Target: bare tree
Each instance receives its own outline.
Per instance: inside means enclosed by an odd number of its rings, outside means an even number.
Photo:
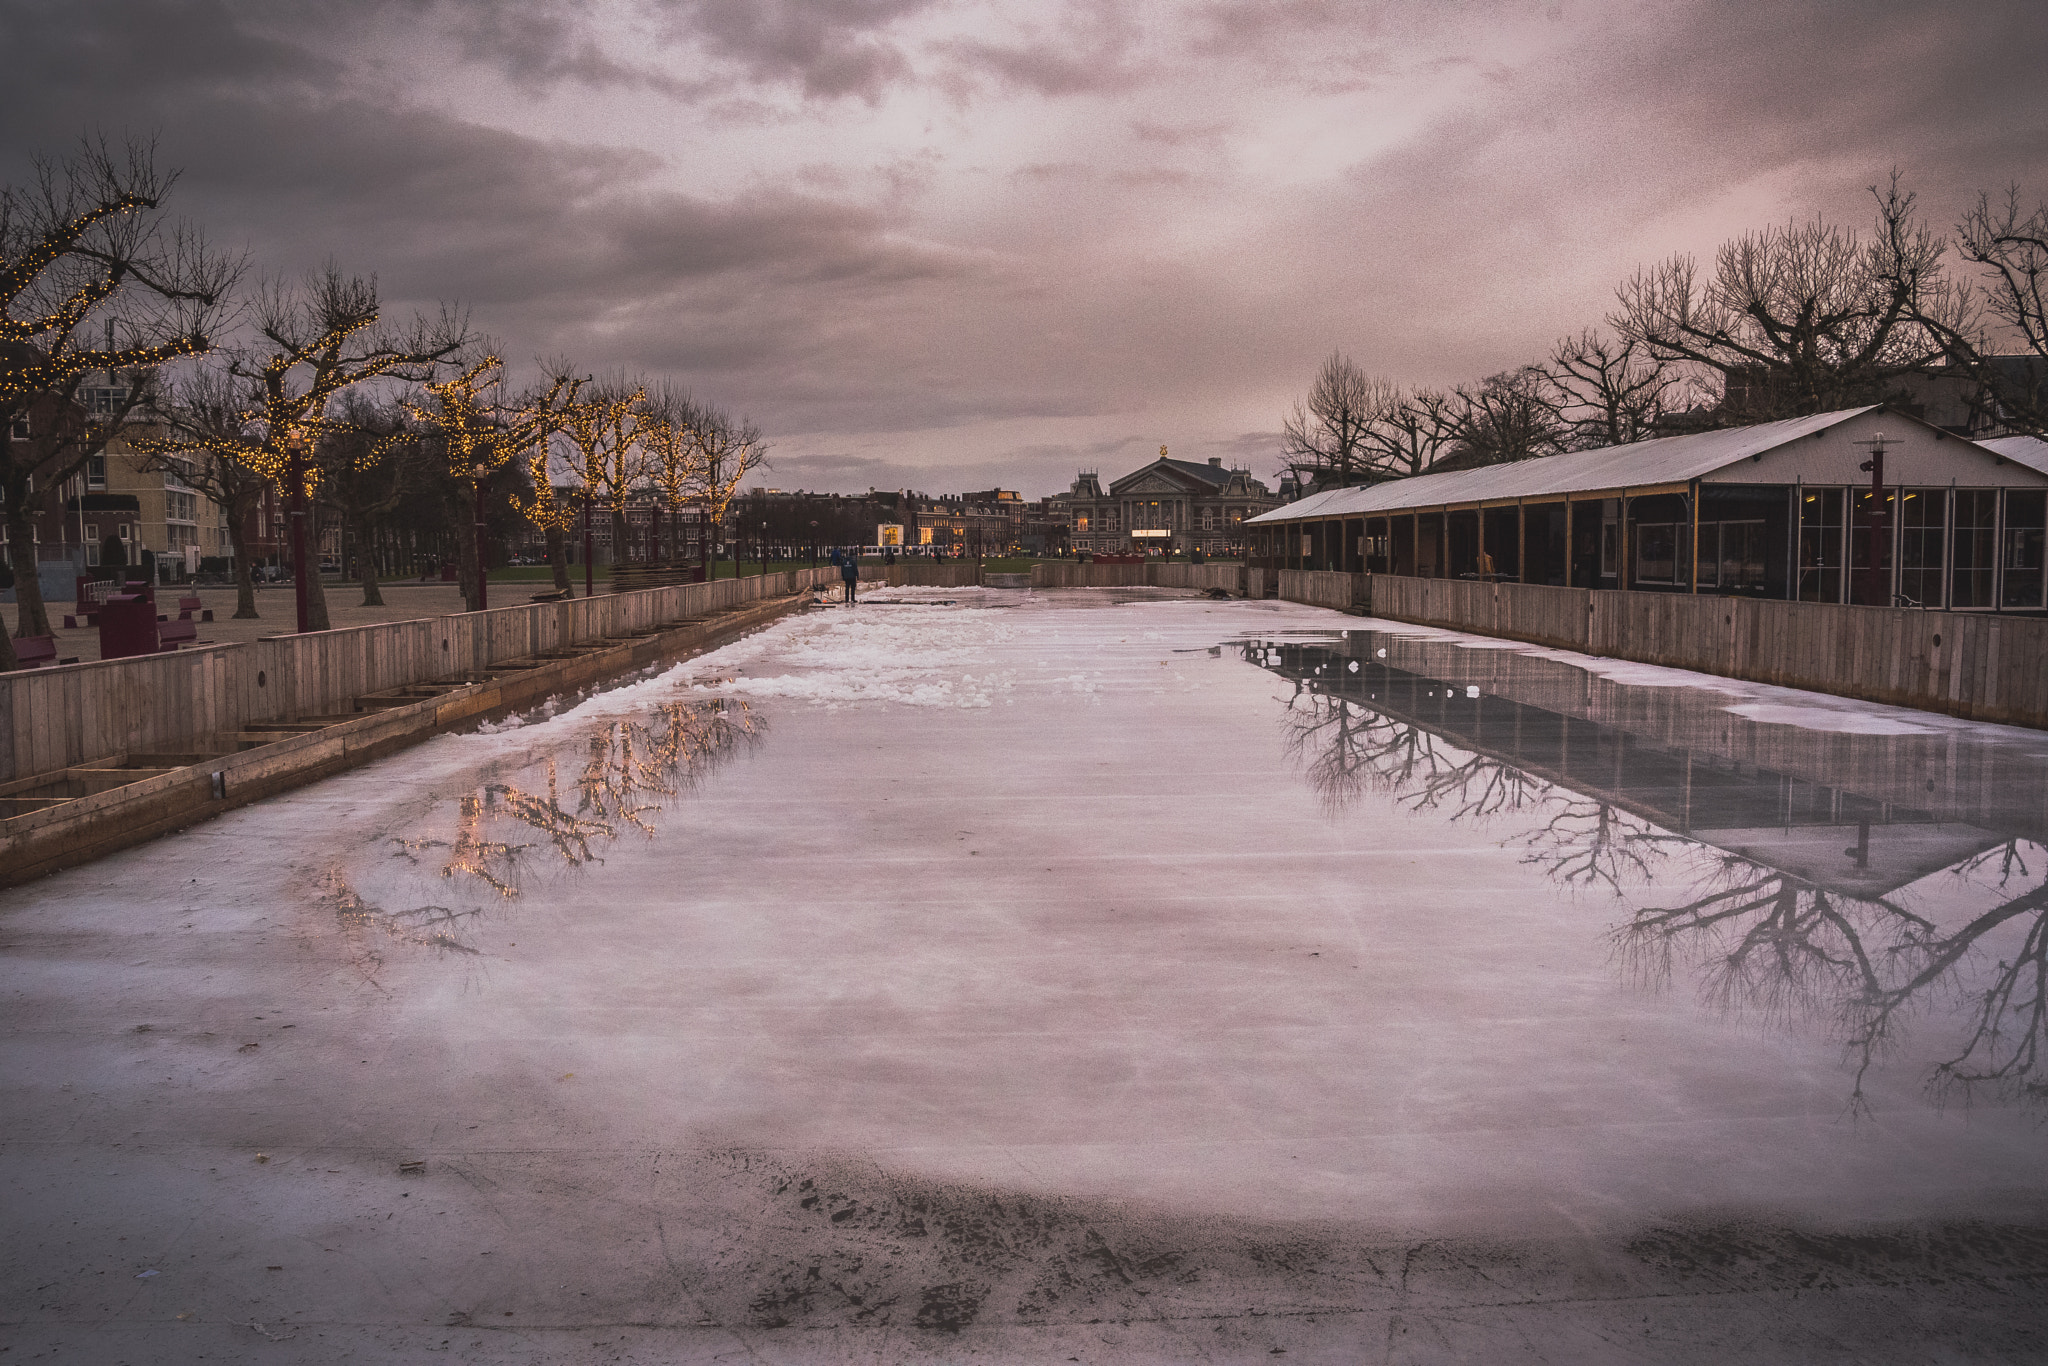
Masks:
[[[619,378],[581,388],[563,408],[559,430],[565,441],[560,449],[574,478],[584,491],[587,513],[601,499],[612,516],[614,563],[623,563],[627,557],[627,500],[644,473],[639,438],[645,387]]]
[[[672,536],[680,537],[682,509],[707,472],[708,459],[700,434],[705,422],[696,403],[685,390],[666,380],[654,385],[642,403],[641,442],[647,457],[647,478],[666,509]],[[659,531],[657,527],[654,557],[660,558]],[[670,559],[681,559],[672,553]]]
[[[2019,189],[2014,184],[1998,204],[1984,193],[1957,226],[1957,248],[1963,259],[1980,267],[1985,288],[1985,309],[2017,339],[2026,360],[2012,369],[1992,362],[1981,343],[1957,333],[1951,337],[1951,357],[1983,385],[2006,424],[2039,435],[2048,434],[2048,202],[2041,202],[2024,214]]]
[[[1563,448],[1565,432],[1550,394],[1549,377],[1536,366],[1526,366],[1489,377],[1476,386],[1460,386],[1454,391],[1450,421],[1454,435],[1453,452],[1462,466],[1493,464],[1556,453]]]
[[[1396,401],[1383,410],[1368,432],[1368,440],[1377,467],[1386,479],[1424,472],[1446,454],[1457,439],[1456,408],[1451,395],[1438,390],[1421,388],[1399,394]]]
[[[1590,328],[1559,340],[1551,351],[1545,371],[1554,414],[1564,430],[1562,440],[1570,449],[1590,449],[1622,445],[1670,433],[1674,422],[1697,395],[1696,387],[1677,363],[1655,357],[1644,342],[1627,338],[1614,338]]]
[[[694,493],[704,515],[706,567],[712,563],[718,531],[724,524],[742,480],[750,472],[766,463],[767,445],[753,421],[731,415],[713,406],[697,405],[694,432],[701,459]]]
[[[359,389],[345,391],[330,412],[324,436],[315,453],[322,501],[339,509],[357,544],[356,565],[362,590],[362,606],[383,606],[375,543],[378,525],[402,504],[429,491],[434,456],[423,433],[410,423],[404,406],[378,401]]]
[[[546,446],[549,437],[567,421],[565,404],[573,402],[582,382],[560,376],[546,389],[510,405],[502,399],[503,366],[497,355],[486,354],[457,374],[425,385],[431,403],[407,405],[415,417],[438,433],[445,452],[448,478],[467,496],[452,510],[460,556],[458,573],[469,611],[487,606],[487,570],[484,560],[487,490],[494,477],[532,449]]]
[[[236,619],[258,619],[248,529],[270,482],[240,454],[258,444],[250,416],[260,408],[260,395],[253,385],[234,376],[220,365],[189,371],[169,385],[156,413],[163,426],[160,435],[130,438],[129,446],[143,456],[143,469],[178,468],[182,478],[220,508],[227,527],[237,593]]]
[[[1336,487],[1369,482],[1385,475],[1374,455],[1371,433],[1375,423],[1398,401],[1397,391],[1389,382],[1366,374],[1342,352],[1333,352],[1321,365],[1305,400],[1296,403],[1283,423],[1284,464],[1305,484],[1312,481]]]
[[[520,512],[544,534],[554,586],[558,591],[567,592],[571,589],[567,559],[567,536],[576,526],[580,511],[574,501],[562,497],[560,487],[555,483],[557,458],[550,442],[542,442],[528,456],[529,488],[520,506]]]
[[[321,434],[333,399],[353,385],[385,378],[423,384],[467,343],[467,325],[447,308],[431,319],[419,314],[403,329],[380,326],[381,310],[375,277],[345,276],[331,263],[296,284],[266,281],[254,304],[257,340],[235,352],[230,368],[235,375],[258,387],[262,404],[251,426],[252,443],[237,454],[278,486],[302,522],[316,491],[318,471],[307,447]],[[326,602],[315,563],[304,571],[311,631],[328,629]]]
[[[1870,238],[1817,219],[1745,234],[1719,247],[1712,276],[1703,278],[1693,257],[1682,254],[1636,274],[1617,289],[1618,307],[1607,322],[1623,339],[1639,343],[1656,359],[1694,363],[1720,376],[1723,420],[1734,424],[1826,411],[1884,399],[1897,378],[1935,366],[1970,327],[1971,293],[1943,274],[1946,241],[1916,220],[1914,195],[1901,192],[1895,173],[1887,191],[1871,188],[1878,207]]]
[[[194,231],[171,222],[162,208],[176,175],[156,170],[152,145],[132,142],[118,154],[102,140],[88,140],[69,157],[35,159],[32,184],[0,188],[0,503],[17,564],[18,633],[44,636],[50,629],[34,556],[36,515],[115,437],[146,416],[156,395],[155,374],[166,361],[207,351],[242,263],[209,250]],[[18,667],[10,638],[0,624],[0,670]],[[105,377],[97,403],[82,401],[81,390],[96,376]]]

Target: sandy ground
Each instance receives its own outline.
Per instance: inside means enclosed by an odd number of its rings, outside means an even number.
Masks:
[[[1243,640],[1331,640],[1356,620],[1293,605],[1138,594],[923,590],[805,614],[667,673],[418,750],[0,897],[0,1305],[7,1361],[480,1361],[2026,1361],[2048,1351],[2048,1143],[2026,1106],[1938,1106],[1925,1089],[1980,981],[1956,976],[1858,1081],[1825,990],[1744,1009],[1711,980],[1712,951],[1648,978],[1617,961],[1616,928],[1715,877],[1716,851],[1679,848],[1618,891],[1576,889],[1530,859],[1530,835],[1572,795],[1461,813],[1398,781],[1332,786],[1297,721],[1300,698]],[[1905,903],[1928,924],[1967,921],[1996,890],[1954,881]]]

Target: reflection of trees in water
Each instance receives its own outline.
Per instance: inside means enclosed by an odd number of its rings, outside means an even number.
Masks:
[[[460,799],[457,835],[452,843],[401,841],[408,853],[435,846],[450,849],[441,876],[474,878],[505,897],[517,896],[519,874],[537,853],[548,850],[560,864],[575,867],[602,861],[601,849],[630,830],[652,840],[658,832],[650,817],[695,788],[702,779],[760,734],[764,725],[743,700],[721,699],[664,703],[645,716],[608,721],[589,733],[570,797],[562,791],[562,769],[573,764],[551,757],[542,763],[542,784],[532,789],[501,783],[487,784]]]
[[[582,740],[580,756],[546,758],[540,765],[540,781],[532,789],[509,783],[487,783],[458,798],[453,838],[393,839],[394,854],[415,865],[438,857],[443,879],[474,879],[503,898],[518,897],[521,878],[537,857],[571,868],[602,861],[602,848],[630,830],[652,840],[658,832],[651,816],[694,789],[706,776],[761,734],[765,725],[743,700],[719,699],[662,703],[644,716],[603,722]],[[430,905],[392,913],[367,902],[337,870],[328,875],[321,890],[334,907],[352,955],[369,975],[380,960],[369,945],[369,930],[401,942],[468,953],[475,951],[454,937],[454,929],[483,912]],[[574,773],[565,793],[563,773]]]
[[[1937,1098],[1966,1101],[1981,1096],[2048,1104],[2048,1080],[2041,1079],[2044,1047],[2048,1047],[2048,879],[2036,875],[2044,851],[2012,839],[1950,866],[1946,873],[1956,896],[1992,900],[1990,907],[1951,930],[1894,897],[1867,898],[1844,894],[1666,831],[1616,805],[1536,778],[1503,760],[1462,750],[1424,729],[1300,678],[1287,705],[1287,746],[1329,813],[1341,812],[1370,790],[1412,811],[1442,811],[1452,822],[1523,814],[1538,822],[1513,840],[1528,850],[1523,860],[1564,885],[1612,890],[1678,872],[1693,889],[1680,904],[1643,908],[1610,933],[1617,953],[1632,975],[1650,986],[1666,986],[1679,962],[1696,974],[1707,1002],[1776,1023],[1817,1020],[1841,1039],[1855,1068],[1852,1108],[1864,1110],[1866,1074],[1900,1038],[1911,1016],[1934,1005],[1963,1006],[1966,1035],[1934,1068],[1928,1083]],[[1247,658],[1262,665],[1264,650],[1247,648]]]
[[[1619,894],[1624,881],[1649,875],[1657,859],[1670,847],[1689,844],[1612,803],[1584,798],[1500,759],[1459,749],[1419,726],[1376,712],[1369,705],[1321,691],[1307,680],[1296,680],[1296,691],[1288,701],[1286,745],[1329,814],[1341,812],[1367,791],[1381,792],[1409,811],[1441,811],[1451,821],[1481,821],[1510,814],[1537,813],[1542,821],[1517,840],[1530,851],[1523,859],[1562,883],[1581,887],[1603,885]]]
[[[1604,886],[1620,896],[1624,881],[1649,880],[1665,855],[1676,849],[1691,847],[1692,841],[1658,830],[1654,825],[1609,802],[1582,797],[1561,788],[1548,787],[1543,804],[1546,817],[1544,824],[1521,836],[1519,842],[1531,851],[1522,861],[1542,868],[1553,880],[1574,887]]]
[[[394,913],[367,902],[335,868],[321,878],[320,893],[334,913],[349,960],[365,978],[374,983],[383,960],[378,944],[385,939],[434,950],[473,955],[478,951],[458,938],[454,931],[464,922],[482,913],[480,909],[462,911],[443,905],[425,905]]]
[[[2011,841],[1948,869],[1967,895],[1974,874],[1996,867],[1995,905],[1951,930],[1889,898],[1850,898],[1734,856],[1722,859],[1718,878],[1684,905],[1645,908],[1611,933],[1620,956],[1646,981],[1668,981],[1674,961],[1682,957],[1701,974],[1704,996],[1723,1007],[1756,1012],[1766,1019],[1821,1018],[1832,1026],[1857,1066],[1852,1106],[1863,1108],[1866,1073],[1897,1040],[1914,1011],[1958,997],[1968,1008],[1969,1033],[1958,1050],[1935,1065],[1929,1084],[1938,1097],[1966,1100],[1980,1094],[2031,1101],[2048,1100],[2048,1085],[2035,1078],[2048,1022],[2048,882],[2008,895],[2031,880],[2020,843]],[[2021,942],[2007,955],[1986,940],[2015,932]],[[1989,985],[1968,989],[1959,979],[1981,972],[1989,960]]]

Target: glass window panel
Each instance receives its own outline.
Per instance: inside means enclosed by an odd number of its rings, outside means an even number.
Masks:
[[[1991,606],[1994,568],[1997,490],[1957,490],[1953,495],[1954,527],[1951,545],[1951,606],[1958,608],[1987,608]]]
[[[2001,561],[2002,571],[2001,606],[2008,608],[2040,608],[2043,604],[2043,565],[2044,513],[2048,513],[2048,493],[2007,490]]]
[[[1635,581],[1660,584],[1673,582],[1677,564],[1678,526],[1672,523],[1638,523],[1635,528],[1636,559],[1634,574]]]
[[[1761,520],[1720,522],[1720,545],[1719,584],[1725,591],[1762,592],[1764,585],[1765,523]]]
[[[1938,607],[1942,605],[1941,587],[1942,567],[1945,559],[1947,490],[1934,488],[1903,489],[1899,505],[1900,532],[1899,553],[1899,592],[1907,601],[1905,605]]]
[[[1814,489],[1804,492],[1800,512],[1799,599],[1806,601],[1841,602],[1842,572],[1844,497],[1842,489]]]

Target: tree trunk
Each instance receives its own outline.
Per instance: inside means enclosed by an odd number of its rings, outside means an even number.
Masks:
[[[363,593],[361,607],[381,607],[385,605],[381,595],[378,573],[378,549],[373,530],[358,548],[361,582]]]
[[[459,506],[455,515],[453,528],[456,545],[455,555],[458,571],[458,580],[466,611],[478,611],[478,587],[473,506]],[[467,503],[466,499],[459,490],[455,500],[458,505]]]
[[[321,521],[317,508],[309,508],[307,519],[307,577],[308,631],[325,631],[331,629],[328,607],[320,567]]]
[[[40,591],[39,564],[35,557],[34,510],[26,498],[10,502],[7,515],[8,543],[16,550],[16,559],[27,558],[27,566],[16,565],[17,619],[16,636],[42,636],[52,634],[48,616]]]
[[[567,552],[567,539],[564,529],[556,524],[544,528],[548,557],[552,569],[554,586],[559,591],[567,592],[571,590]]]
[[[245,518],[249,509],[246,505],[226,509],[230,549],[234,567],[237,598],[236,608],[232,619],[259,619],[255,597],[252,560],[248,549]],[[258,499],[252,498],[248,502],[253,505]]]

